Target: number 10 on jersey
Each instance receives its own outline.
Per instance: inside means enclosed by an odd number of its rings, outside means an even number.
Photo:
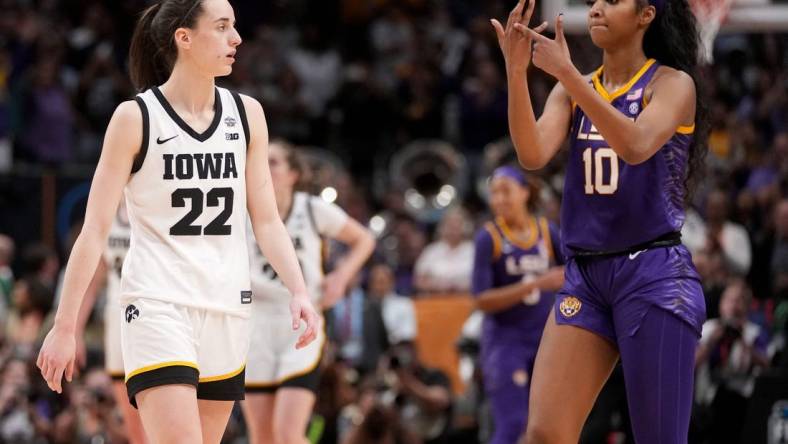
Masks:
[[[594,194],[609,195],[615,193],[618,187],[619,175],[619,168],[618,157],[614,150],[610,148],[601,148],[594,150],[590,147],[583,150],[584,176],[584,186],[585,194]],[[605,179],[604,174],[606,170],[609,171],[609,178]],[[608,168],[604,168],[605,162],[609,163]]]

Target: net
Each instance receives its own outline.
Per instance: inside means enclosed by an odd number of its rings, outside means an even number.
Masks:
[[[691,0],[693,11],[698,21],[700,35],[702,46],[701,61],[708,64],[713,63],[713,44],[722,24],[724,23],[730,10],[733,0]]]

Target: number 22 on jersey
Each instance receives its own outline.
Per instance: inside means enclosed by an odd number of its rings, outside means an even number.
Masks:
[[[584,188],[585,194],[594,194],[607,195],[614,194],[618,188],[619,174],[619,166],[618,157],[614,150],[608,147],[594,149],[589,147],[583,151],[584,175]],[[609,177],[605,178],[605,172],[609,172]],[[605,167],[606,162],[608,164],[606,169]]]

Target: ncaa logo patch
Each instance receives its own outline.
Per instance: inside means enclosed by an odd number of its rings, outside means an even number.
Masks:
[[[569,318],[574,316],[581,310],[582,304],[580,300],[575,297],[571,296],[566,296],[562,301],[559,306],[559,310],[564,317]]]
[[[224,119],[224,121],[225,125],[229,127],[234,127],[236,123],[236,119],[230,116],[229,116]]]
[[[639,110],[639,106],[638,102],[634,102],[629,105],[629,110],[630,114],[637,114]]]
[[[129,323],[133,320],[139,317],[140,313],[138,309],[133,305],[128,305],[125,311],[125,318],[127,323]]]

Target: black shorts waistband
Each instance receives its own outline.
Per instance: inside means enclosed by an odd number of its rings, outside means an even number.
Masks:
[[[597,258],[617,256],[629,254],[639,251],[657,248],[675,246],[681,244],[681,232],[671,232],[650,241],[620,250],[604,251],[572,250],[571,256],[577,258]]]

